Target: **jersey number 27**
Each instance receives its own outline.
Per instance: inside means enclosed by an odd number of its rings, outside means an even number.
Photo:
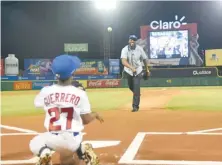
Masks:
[[[49,126],[49,131],[60,131],[61,129],[61,125],[57,125],[55,126],[52,124],[60,119],[60,112],[61,110],[61,113],[67,113],[67,119],[66,126],[66,130],[71,129],[72,120],[73,118],[73,114],[74,110],[73,107],[63,108],[62,107],[59,112],[59,109],[60,108],[55,107],[50,109],[49,108],[48,112],[51,117],[53,112],[55,113],[55,116],[50,119]]]

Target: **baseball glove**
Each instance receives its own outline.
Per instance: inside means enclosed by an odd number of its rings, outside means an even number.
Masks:
[[[74,84],[72,85],[80,89],[85,91],[86,90],[83,85],[79,82],[75,80],[74,80],[72,84]]]
[[[144,80],[148,80],[148,79],[151,75],[151,73],[146,71],[147,70],[143,71],[143,78]]]

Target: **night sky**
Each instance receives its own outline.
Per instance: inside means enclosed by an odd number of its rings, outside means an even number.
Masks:
[[[127,43],[129,34],[136,34],[140,39],[140,25],[149,25],[152,20],[173,21],[175,15],[186,17],[186,23],[198,23],[198,29],[200,49],[222,48],[222,1],[204,2],[194,2],[188,1],[184,2],[178,1],[167,2],[135,1],[133,2],[129,1],[119,2],[116,10],[111,13],[103,12],[95,9],[93,2],[88,1],[80,2],[73,1],[73,2],[68,1],[44,2],[46,1],[30,2],[1,2],[1,46],[2,50],[1,54],[4,59],[10,52],[17,56],[21,62],[25,58],[51,58],[64,53],[64,43],[89,43],[89,52],[80,54],[82,58],[102,58],[101,45],[103,38],[103,33],[104,27],[113,26],[112,36],[113,42],[112,58],[119,58],[121,50]]]

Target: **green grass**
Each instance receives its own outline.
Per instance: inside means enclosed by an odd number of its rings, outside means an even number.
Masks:
[[[218,111],[222,110],[222,87],[171,87],[167,90],[176,89],[180,90],[180,93],[173,96],[166,106],[167,109],[174,110],[181,110],[204,111]],[[2,116],[16,116],[33,115],[44,114],[44,111],[41,109],[36,109],[33,104],[34,98],[38,91],[15,91],[11,92],[1,92],[1,104],[1,110]],[[120,89],[91,89],[87,90],[87,91],[91,105],[93,111],[99,111],[114,110],[131,102],[132,98],[132,95],[128,88],[124,88]],[[144,88],[147,90],[160,89],[158,88]]]
[[[201,111],[222,111],[222,88],[220,87],[215,87],[217,88],[210,87],[212,88],[193,88],[191,91],[189,87],[189,90],[182,88],[180,94],[175,96],[168,102],[167,107],[168,109],[173,110],[182,110]]]
[[[25,92],[21,91],[23,92],[2,92],[1,109],[1,115],[4,116],[9,116],[24,115],[39,114],[44,113],[44,111],[40,109],[35,109],[34,106],[34,100],[35,94],[32,92],[28,92],[30,91]]]
[[[33,102],[37,91],[17,91],[15,92],[2,92],[2,99],[1,110],[2,116],[18,116],[42,114],[45,112],[41,109],[36,109]],[[126,91],[129,89],[111,89],[113,90],[107,89],[106,90],[100,89],[96,89],[94,90],[89,90],[87,91],[88,95],[91,105],[93,111],[112,110],[114,110],[119,107],[123,105],[128,103],[131,99],[131,95],[126,95]]]
[[[98,90],[88,92],[89,99],[93,110],[97,111],[104,110],[114,110],[123,105],[128,103],[132,98],[131,99],[132,95],[131,94],[127,95],[126,94],[126,90],[118,90],[117,88],[117,91],[102,91]]]

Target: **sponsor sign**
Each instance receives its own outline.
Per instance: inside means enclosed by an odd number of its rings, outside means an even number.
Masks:
[[[120,80],[114,79],[116,80],[88,80],[87,83],[87,88],[109,88],[116,87],[120,87]]]
[[[197,71],[199,70],[194,70],[193,73],[194,76],[207,75],[211,75],[212,73],[212,71],[210,70],[201,70]]]
[[[80,68],[76,70],[75,75],[108,75],[108,60],[107,63],[103,60],[83,60],[81,63],[81,64]]]
[[[18,80],[18,76],[1,76],[1,81],[13,81]]]
[[[67,52],[88,52],[88,44],[86,43],[81,43],[77,44],[71,43],[65,43],[64,46],[64,51]]]
[[[32,89],[42,89],[44,87],[52,85],[54,83],[51,81],[36,81],[38,82],[33,82],[32,85]]]
[[[26,77],[16,76],[1,76],[1,80],[4,81],[8,81],[23,80],[58,80],[53,76],[48,76],[46,77],[38,76],[31,75]],[[117,79],[118,76],[116,75],[95,75],[91,76],[85,75],[76,75],[78,76],[74,76],[74,80],[88,80],[95,79],[93,80],[102,79]]]
[[[152,69],[151,72],[151,77],[160,78],[168,78],[185,77],[216,77],[218,74],[216,68],[209,68],[205,67],[207,68],[186,68],[168,69]]]
[[[52,62],[52,60],[50,59],[24,59],[24,70],[25,68],[24,75],[27,76],[31,75],[38,76],[53,76],[53,73],[51,68]]]
[[[209,50],[205,50],[205,54],[206,66],[222,66],[222,49],[213,49]]]
[[[175,15],[175,20],[173,21],[165,22],[162,20],[158,20],[160,21],[155,20],[150,23],[150,27],[155,30],[158,29],[162,30],[162,29],[166,30],[164,29],[178,29],[182,26],[180,25],[185,25],[188,23],[184,22],[185,18],[185,16],[184,16],[180,18],[179,19],[177,15]]]
[[[17,81],[19,82],[14,82],[13,85],[13,89],[16,90],[31,90],[32,88],[32,82],[30,81]]]
[[[118,59],[109,59],[109,74],[120,74],[120,60]]]

